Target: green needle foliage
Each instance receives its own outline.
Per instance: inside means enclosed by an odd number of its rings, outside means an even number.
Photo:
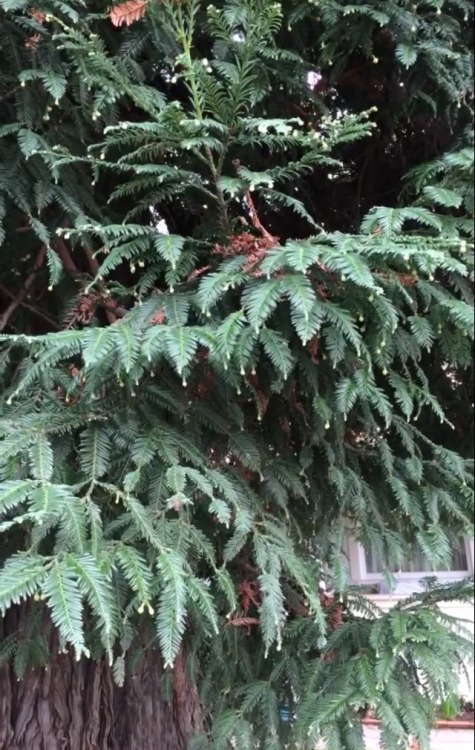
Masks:
[[[466,0],[403,2],[226,0],[212,5],[196,0],[131,1],[108,9],[107,3],[0,0],[0,174],[2,334],[0,345],[0,607],[3,612],[25,600],[31,619],[46,606],[64,644],[79,658],[107,658],[120,685],[143,630],[152,626],[167,668],[184,648],[209,721],[209,732],[196,738],[196,748],[311,748],[323,737],[329,750],[362,750],[361,717],[370,708],[380,718],[385,747],[397,750],[414,734],[427,749],[433,705],[454,691],[467,637],[437,609],[439,601],[471,597],[471,583],[433,587],[384,614],[351,587],[343,545],[347,533],[376,549],[391,565],[398,563],[416,539],[436,571],[447,566],[454,540],[473,531],[473,449],[460,439],[468,413],[473,331],[473,173],[470,26],[474,6]],[[388,204],[368,188],[361,160],[376,143],[383,143],[383,155],[412,169],[404,184],[399,174]],[[26,657],[20,634],[0,642],[0,658],[17,658],[19,674],[48,656],[39,629],[37,655]],[[411,140],[441,128],[437,149],[410,157]],[[380,64],[385,73],[363,93],[354,69],[358,56],[369,78]],[[341,211],[347,184],[358,185],[356,210]],[[318,590],[321,581],[336,592],[329,607]],[[290,722],[282,721],[282,705],[288,706]]]

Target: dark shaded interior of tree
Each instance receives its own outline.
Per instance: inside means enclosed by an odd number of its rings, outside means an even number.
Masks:
[[[349,570],[348,539],[376,550],[390,576],[417,542],[435,572],[446,571],[458,539],[473,536],[473,4],[467,0],[353,0],[283,0],[131,0],[115,3],[0,0],[0,750],[312,750],[322,738],[331,750],[364,750],[363,718],[377,716],[384,748],[398,750],[413,738],[426,750],[439,705],[458,690],[458,668],[472,647],[469,632],[453,629],[443,604],[473,597],[473,581],[457,576],[442,584],[435,576],[389,612],[382,612]]]

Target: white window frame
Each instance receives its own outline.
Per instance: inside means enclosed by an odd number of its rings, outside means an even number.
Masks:
[[[464,536],[465,549],[466,553],[468,570],[462,571],[427,571],[402,573],[393,573],[396,585],[398,581],[407,582],[413,581],[417,589],[417,583],[423,579],[429,577],[436,577],[441,583],[462,580],[467,577],[473,575],[474,569],[474,540]],[[376,585],[384,583],[385,579],[383,573],[368,573],[366,569],[366,560],[364,546],[355,540],[350,538],[348,541],[348,554],[350,566],[350,573],[353,583],[357,585]]]

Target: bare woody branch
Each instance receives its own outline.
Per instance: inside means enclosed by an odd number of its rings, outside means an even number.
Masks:
[[[16,295],[0,317],[0,332],[4,330],[8,324],[12,316],[16,310],[23,302],[34,283],[46,257],[47,249],[46,245],[43,244],[36,258],[33,269],[28,276],[23,286]]]

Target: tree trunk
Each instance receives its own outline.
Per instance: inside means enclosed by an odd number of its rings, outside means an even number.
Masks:
[[[159,688],[164,669],[157,649],[149,649],[145,658],[141,660],[133,674],[127,674],[124,687],[119,687],[113,682],[111,669],[105,662],[82,659],[78,663],[71,654],[60,654],[54,633],[50,632],[48,636],[52,647],[48,667],[31,670],[20,680],[15,676],[12,665],[0,663],[0,750],[187,750],[191,736],[200,726],[200,708],[196,690],[190,682],[186,673],[184,655],[178,657],[173,676],[173,695],[167,702]],[[21,628],[22,614],[8,612],[8,623],[4,621],[4,631],[14,632]],[[0,644],[2,636],[0,624]]]

